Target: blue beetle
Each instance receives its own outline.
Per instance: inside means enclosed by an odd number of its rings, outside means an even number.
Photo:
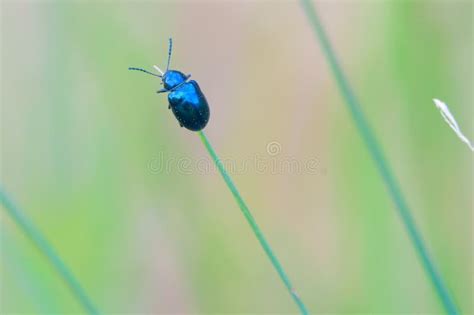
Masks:
[[[172,48],[172,40],[170,37],[167,66],[165,73],[155,65],[154,67],[161,75],[156,74],[140,68],[131,67],[129,70],[134,70],[141,71],[154,76],[161,78],[164,88],[156,92],[159,93],[169,92],[168,96],[169,106],[179,123],[181,127],[184,127],[192,131],[198,131],[203,129],[207,124],[209,120],[210,114],[208,103],[197,82],[193,80],[187,81],[191,76],[176,70],[169,70]]]

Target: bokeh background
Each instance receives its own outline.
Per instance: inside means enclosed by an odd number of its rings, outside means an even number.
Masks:
[[[251,167],[234,169],[233,178],[303,299],[313,313],[437,313],[443,311],[346,108],[298,1],[1,1],[1,184],[40,228],[104,314],[237,313],[297,313],[295,307],[216,170],[198,171],[195,162],[211,163],[197,135],[179,127],[167,106],[166,96],[154,94],[160,87],[158,79],[126,69],[131,65],[151,69],[153,63],[165,67],[169,36],[175,39],[171,67],[194,75],[211,105],[211,120],[205,131],[221,157],[236,164],[260,157],[265,162],[316,161],[316,169],[297,171],[259,171]],[[431,99],[436,97],[448,103],[464,133],[473,140],[473,2],[467,1],[354,1],[316,2],[318,10],[343,66],[386,153],[439,269],[462,312],[472,312],[473,277],[473,155],[442,120]],[[23,313],[79,313],[83,311],[46,260],[1,210],[1,275],[0,311],[4,314]],[[165,161],[189,161],[163,170]],[[277,144],[277,154],[267,152],[269,143]]]

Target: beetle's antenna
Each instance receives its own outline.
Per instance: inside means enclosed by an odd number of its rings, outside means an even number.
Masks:
[[[166,71],[170,70],[169,69],[170,62],[171,58],[172,48],[172,39],[170,36],[169,41],[169,45],[168,58]]]
[[[132,70],[141,71],[146,73],[157,77],[162,78],[162,76],[163,74],[161,70],[159,72],[162,74],[162,75],[155,74],[146,70],[140,68],[130,67],[127,69]],[[159,70],[159,68],[157,69]]]

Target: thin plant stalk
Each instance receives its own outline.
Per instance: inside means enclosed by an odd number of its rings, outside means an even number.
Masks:
[[[438,296],[446,312],[450,314],[458,314],[456,306],[441,276],[437,270],[413,218],[411,209],[408,205],[397,181],[384,155],[383,151],[374,134],[363,112],[360,104],[355,96],[335,54],[314,6],[310,0],[301,0],[302,5],[313,30],[321,46],[342,95],[359,132],[369,151],[394,203],[408,234],[411,241],[412,242],[426,272],[433,285]]]
[[[99,314],[96,308],[73,274],[61,259],[60,257],[42,234],[21,210],[7,195],[0,187],[0,202],[4,207],[7,213],[22,231],[36,246],[39,250],[47,259],[61,278],[69,288],[74,296],[88,314],[93,315]]]
[[[203,131],[199,131],[198,133],[203,143],[214,162],[242,212],[258,240],[284,284],[294,301],[297,305],[301,313],[305,315],[309,313],[305,305],[293,287],[288,277],[281,264],[277,258],[256,222],[245,202],[239,192],[218,156],[211,145],[208,139]]]

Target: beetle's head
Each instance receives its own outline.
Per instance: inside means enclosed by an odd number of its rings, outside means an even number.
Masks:
[[[170,37],[169,42],[168,59],[167,64],[166,71],[162,71],[159,67],[155,65],[153,66],[160,74],[153,73],[143,69],[132,67],[128,70],[135,70],[139,71],[161,78],[164,89],[157,91],[160,93],[169,91],[173,89],[179,85],[187,81],[190,76],[176,70],[169,70],[172,48],[172,40]]]
[[[181,72],[176,70],[169,70],[164,73],[164,74],[162,78],[162,81],[166,90],[171,90],[177,86],[183,83],[190,77]]]

